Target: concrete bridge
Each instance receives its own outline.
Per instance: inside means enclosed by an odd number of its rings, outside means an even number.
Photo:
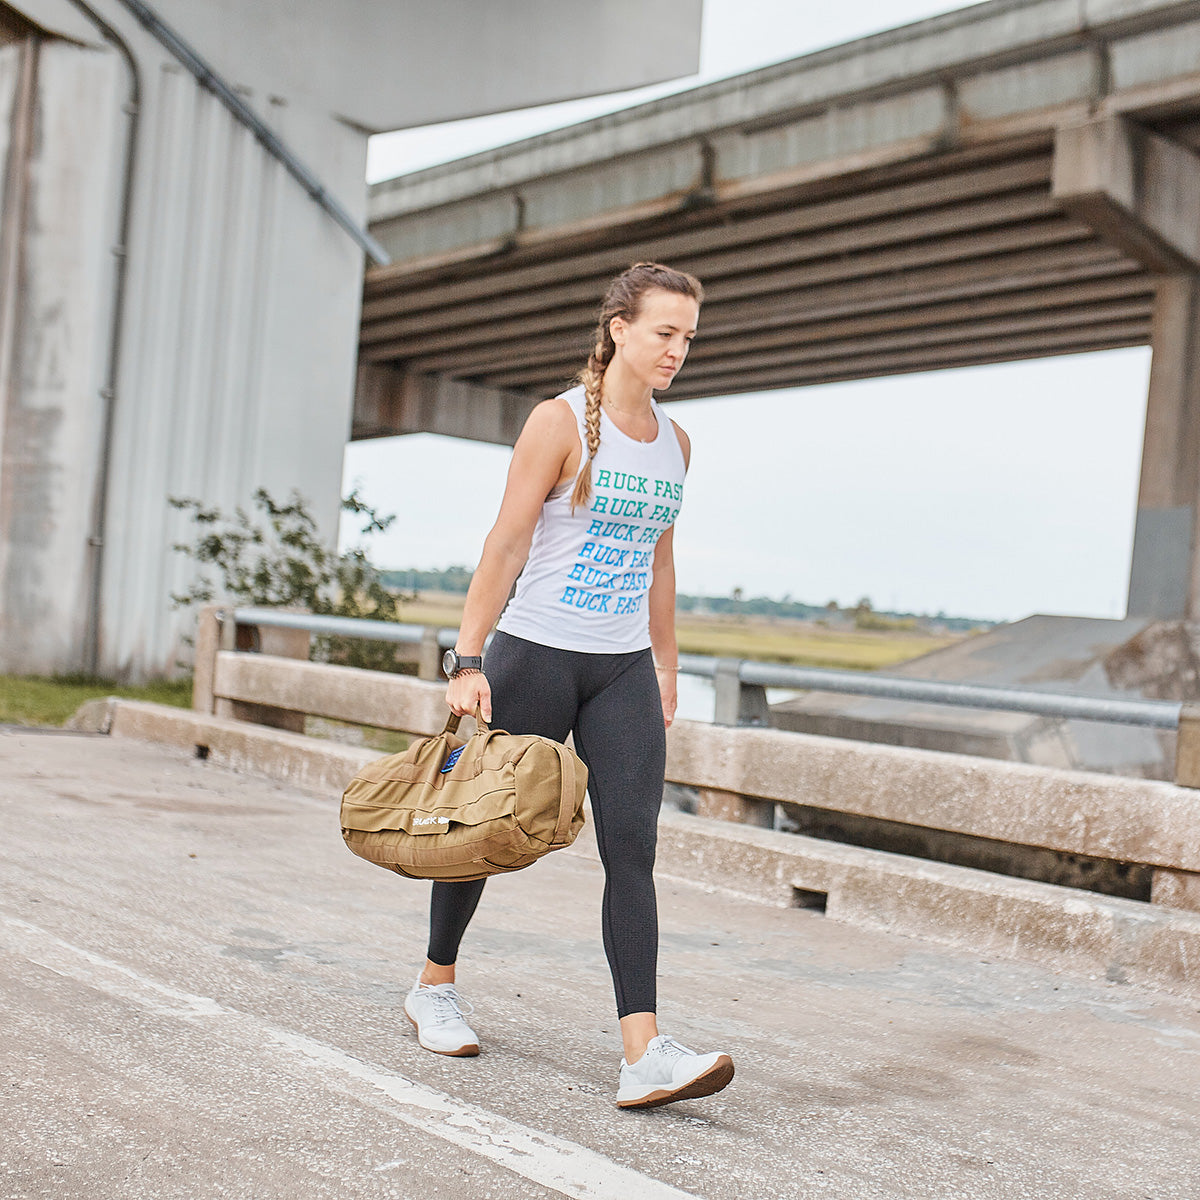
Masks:
[[[697,273],[708,289],[701,335],[670,400],[1146,344],[1153,360],[1129,600],[1129,616],[1200,619],[1200,540],[1196,527],[1200,460],[1200,3],[1165,0],[995,0],[373,186],[369,227],[395,260],[366,274],[353,437],[427,431],[500,442],[512,441],[531,403],[562,388],[583,358],[603,282],[630,261],[655,256]]]

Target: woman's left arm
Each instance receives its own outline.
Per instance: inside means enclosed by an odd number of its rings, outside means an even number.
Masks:
[[[662,533],[654,549],[653,578],[649,594],[649,622],[652,650],[663,711],[664,725],[668,728],[674,721],[677,706],[678,650],[675,626],[676,606],[676,590],[672,526]],[[678,424],[672,421],[683,456],[686,470],[690,464],[690,441]]]
[[[659,538],[655,548],[653,566],[653,579],[649,593],[649,622],[652,650],[663,712],[664,725],[669,728],[674,719],[677,705],[678,652],[675,625],[675,574],[673,558],[673,527],[665,530]]]

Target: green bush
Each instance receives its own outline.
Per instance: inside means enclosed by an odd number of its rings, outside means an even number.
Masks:
[[[402,599],[386,585],[380,573],[360,548],[340,554],[323,542],[303,498],[293,491],[289,502],[280,504],[262,487],[253,494],[255,517],[238,506],[231,517],[194,499],[170,497],[169,504],[190,515],[197,534],[193,543],[176,543],[173,548],[195,562],[201,570],[185,592],[171,595],[177,608],[223,600],[246,606],[301,608],[315,614],[399,622]],[[395,646],[391,643],[319,635],[313,639],[312,659],[377,670],[406,671],[412,668],[397,663]],[[394,520],[394,515],[382,517],[354,491],[342,501],[342,509],[362,518],[361,533],[384,532]]]

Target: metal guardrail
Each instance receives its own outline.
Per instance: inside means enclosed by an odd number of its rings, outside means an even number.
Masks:
[[[428,626],[366,619],[315,615],[289,612],[268,608],[252,608],[235,608],[231,614],[237,624],[304,630],[319,634],[388,642],[400,644],[420,644],[425,636]],[[434,626],[437,630],[437,644],[444,648],[453,648],[457,637],[457,629]]]
[[[1123,724],[1174,731],[1179,727],[1182,703],[1169,701],[1112,697],[927,680],[839,670],[682,654],[679,660],[681,673],[713,679],[719,691],[723,682],[736,683],[740,689],[787,688],[851,694],[964,707],[1020,712],[1035,715]],[[420,645],[430,629],[436,629],[437,645],[443,649],[454,646],[457,629],[349,618],[289,613],[267,608],[236,608],[230,613],[237,624],[299,629],[321,634]]]

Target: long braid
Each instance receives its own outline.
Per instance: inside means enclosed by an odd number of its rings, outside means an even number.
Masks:
[[[603,329],[585,367],[580,373],[579,380],[585,388],[586,402],[585,406],[586,460],[577,478],[571,501],[572,513],[576,507],[585,506],[590,502],[592,491],[592,462],[599,449],[600,439],[601,393],[604,372],[615,351],[615,346],[605,320]]]
[[[612,281],[603,301],[593,350],[576,380],[585,388],[586,401],[584,414],[587,456],[577,478],[571,501],[572,511],[590,502],[592,491],[592,463],[599,449],[602,388],[604,374],[616,351],[609,323],[616,315],[631,321],[637,318],[645,293],[655,288],[691,297],[701,304],[704,291],[699,281],[693,276],[653,262],[638,262]]]

